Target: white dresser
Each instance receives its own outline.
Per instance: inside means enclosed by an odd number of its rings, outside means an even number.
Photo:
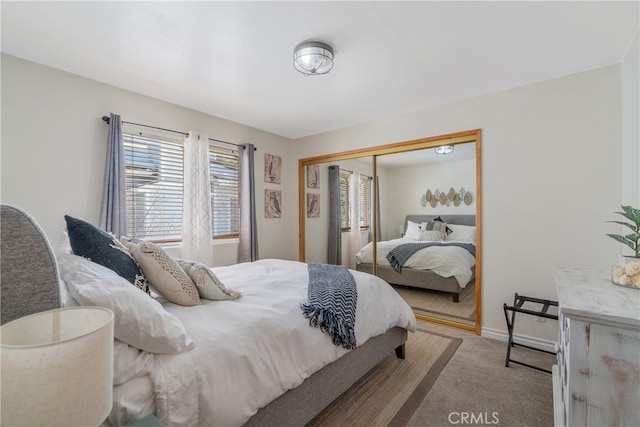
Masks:
[[[554,275],[558,291],[559,319],[558,365],[553,368],[555,422],[557,426],[577,427],[581,426],[610,427],[640,425],[640,290],[614,285],[610,279],[610,272],[564,268],[555,268]]]

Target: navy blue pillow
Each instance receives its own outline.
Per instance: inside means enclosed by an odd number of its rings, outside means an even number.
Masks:
[[[150,293],[146,278],[126,247],[119,242],[114,236],[83,220],[66,215],[64,216],[67,226],[67,230],[72,250],[75,255],[81,256],[112,270],[127,280],[146,293]]]

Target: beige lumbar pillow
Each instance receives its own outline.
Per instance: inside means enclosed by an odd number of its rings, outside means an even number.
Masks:
[[[129,249],[132,255],[140,267],[152,288],[169,301],[184,306],[191,306],[200,304],[199,292],[194,283],[175,260],[162,249],[159,245],[149,242],[136,243],[132,241],[124,240],[123,242]]]
[[[223,300],[236,299],[241,296],[240,292],[227,288],[213,272],[204,264],[192,261],[182,260],[176,260],[180,266],[196,285],[198,291],[201,298],[212,300]]]

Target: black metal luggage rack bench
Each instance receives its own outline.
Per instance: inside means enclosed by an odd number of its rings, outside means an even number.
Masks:
[[[511,349],[515,346],[525,347],[534,350],[550,354],[556,354],[555,352],[549,351],[519,343],[514,342],[513,337],[515,318],[516,313],[522,313],[540,317],[558,320],[558,315],[550,314],[548,312],[550,306],[559,306],[557,301],[541,299],[519,295],[515,293],[513,306],[509,306],[505,303],[503,307],[509,335],[505,366],[508,367],[510,362],[518,364],[544,372],[551,373],[550,370],[539,367],[515,360],[510,358]],[[532,310],[523,308],[523,305],[527,302],[533,303],[541,305],[539,310]],[[508,316],[511,311],[511,317]]]

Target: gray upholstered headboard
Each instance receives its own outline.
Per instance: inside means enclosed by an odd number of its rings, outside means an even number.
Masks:
[[[0,272],[1,294],[0,309],[1,313],[0,324],[31,314],[61,307],[58,269],[56,261],[46,236],[40,227],[31,216],[21,209],[3,204],[0,208]]]
[[[468,225],[476,225],[476,215],[407,215],[405,219],[405,226],[404,228],[406,231],[407,221],[411,221],[419,224],[422,222],[427,222],[432,219],[440,216],[444,222],[451,224]]]

